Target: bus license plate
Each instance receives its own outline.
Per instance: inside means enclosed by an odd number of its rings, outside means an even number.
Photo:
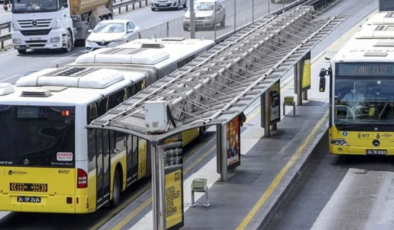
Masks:
[[[387,154],[387,150],[367,150],[366,153],[368,155],[385,155]]]
[[[42,39],[39,37],[33,37],[29,39],[32,41],[37,41]]]
[[[41,197],[30,197],[22,196],[18,196],[17,199],[18,202],[31,203],[41,203]]]

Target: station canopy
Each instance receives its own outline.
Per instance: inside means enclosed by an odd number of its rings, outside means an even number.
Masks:
[[[156,82],[105,114],[91,123],[87,128],[94,128],[114,130],[129,133],[151,141],[155,142],[189,129],[200,127],[227,123],[240,114],[289,71],[299,61],[336,27],[344,18],[335,16],[323,17],[318,15],[311,6],[299,6],[277,16],[269,15],[245,28],[201,55],[188,64]],[[168,121],[168,132],[154,135],[148,132],[145,122],[145,113],[144,104],[149,101],[168,101],[172,119]]]

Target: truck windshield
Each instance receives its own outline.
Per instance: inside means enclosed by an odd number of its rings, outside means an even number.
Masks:
[[[335,80],[334,120],[335,124],[343,124],[341,125],[354,124],[381,125],[394,125],[394,79],[389,79],[393,77],[350,77],[337,77]]]
[[[8,165],[9,166],[64,167],[74,167],[75,137],[75,107],[30,106],[22,106],[0,105],[0,166]]]
[[[13,0],[12,11],[14,13],[28,13],[45,12],[49,12],[56,11],[59,9],[57,0]]]

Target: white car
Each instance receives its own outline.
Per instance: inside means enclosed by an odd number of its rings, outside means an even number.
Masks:
[[[138,39],[138,35],[141,29],[132,22],[133,21],[127,20],[105,20],[96,25],[95,29],[89,31],[90,33],[86,41],[86,51],[92,51],[96,49],[107,47],[114,47],[118,45],[123,44],[135,39]]]
[[[194,3],[195,21],[195,28],[208,28],[213,30],[215,25],[219,23],[221,27],[225,27],[226,14],[226,10],[224,6],[220,2],[216,0],[198,0]],[[190,9],[188,9],[185,14],[184,17],[183,27],[186,32],[190,27]],[[215,8],[215,14],[213,13]]]
[[[151,10],[153,11],[163,9],[178,9],[184,8],[184,10],[187,6],[187,0],[152,0],[151,3]]]

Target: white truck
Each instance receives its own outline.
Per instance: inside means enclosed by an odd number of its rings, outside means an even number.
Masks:
[[[94,28],[100,21],[106,19],[112,19],[112,8],[113,0],[13,0],[12,5],[12,30],[11,35],[14,48],[21,54],[25,53],[27,49],[60,49],[64,52],[70,52],[74,45],[79,45],[84,46],[87,38],[89,34],[89,30]]]

